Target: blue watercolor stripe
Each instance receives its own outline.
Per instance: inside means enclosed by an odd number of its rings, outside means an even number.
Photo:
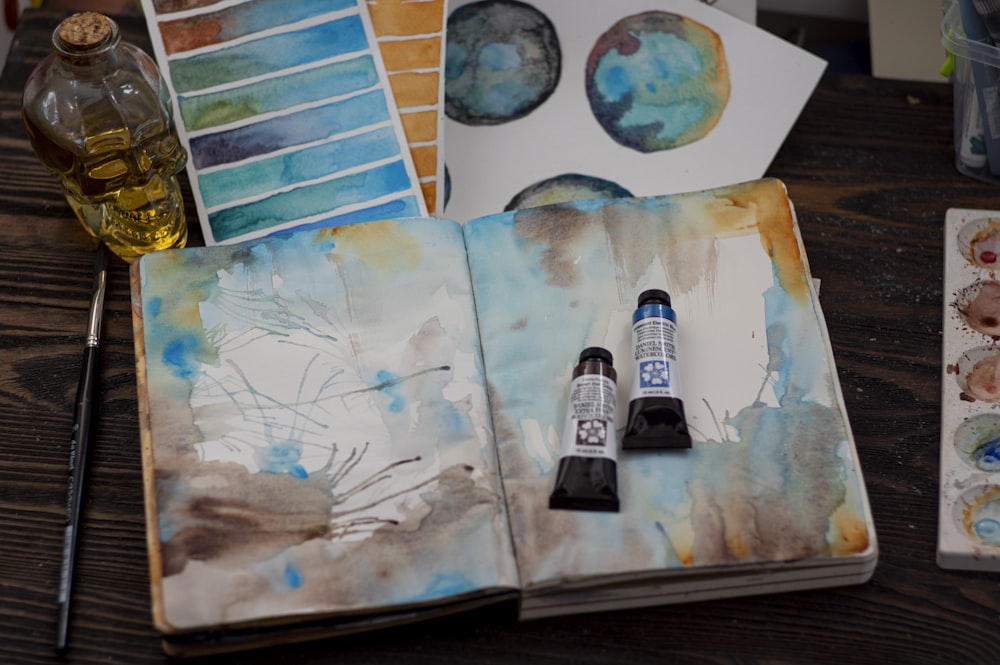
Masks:
[[[299,145],[328,139],[332,136],[390,120],[390,116],[383,90],[379,89],[323,106],[302,110],[295,113],[213,134],[194,137],[189,140],[191,163],[198,169],[235,162]],[[399,140],[394,137],[394,141],[398,146]]]
[[[274,191],[369,163],[400,156],[400,148],[394,127],[383,127],[370,132],[315,146],[292,153],[283,154],[230,168],[201,174],[199,178],[199,186],[205,205],[210,208],[265,192]]]
[[[325,14],[357,8],[357,0],[296,0],[292,2],[285,0],[252,0],[232,7],[199,15],[188,20],[194,24],[208,22],[217,26],[218,30],[214,37],[216,43],[228,41],[253,33],[297,22]],[[170,18],[168,13],[164,18]]]
[[[325,219],[295,227],[296,231],[301,230],[334,227],[363,222],[390,219],[398,219],[404,217],[416,217],[420,215],[417,199],[413,195],[375,206],[341,214],[335,214]],[[291,231],[287,229],[282,231],[277,231],[272,236]]]
[[[178,103],[185,126],[189,132],[195,132],[247,119],[261,114],[275,112],[299,105],[360,91],[378,85],[380,81],[372,56],[367,54],[350,60],[257,82],[229,90],[197,96],[178,95]]]
[[[370,50],[362,19],[357,14],[292,32],[273,35],[214,51],[170,61],[170,76],[177,93],[183,93],[265,75],[290,68],[297,67],[356,52]]]
[[[257,232],[291,223],[298,219],[312,217],[329,212],[334,208],[363,203],[382,197],[398,193],[403,194],[412,192],[409,174],[403,162],[397,161],[367,171],[300,188],[275,195],[263,200],[217,211],[207,216],[215,241],[222,241],[253,232]]]

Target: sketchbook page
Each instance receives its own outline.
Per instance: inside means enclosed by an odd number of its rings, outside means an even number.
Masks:
[[[145,475],[156,480],[150,521],[154,592],[157,627],[169,633],[266,620],[397,611],[518,586],[497,470],[472,298],[460,228],[455,222],[412,218],[297,232],[233,245],[159,252],[141,258],[133,306],[144,336],[145,388],[150,448]]]
[[[726,185],[762,177],[824,71],[826,62],[759,28],[697,0],[624,0],[589,3],[583,12],[576,0],[535,0],[529,4],[489,0],[479,3],[456,0],[450,3],[446,62],[446,156],[451,189],[445,216],[461,221],[506,210],[570,200],[669,194]]]
[[[283,0],[141,0],[155,54],[170,89],[179,136],[189,152],[187,168],[205,241],[207,245],[230,243],[297,227],[319,226],[427,214],[423,198],[364,0],[306,0],[290,3]]]
[[[443,78],[446,10],[446,0],[367,0],[377,43],[384,63],[428,211],[432,214],[441,214],[444,203],[444,82]]]
[[[577,202],[504,213],[466,223],[465,228],[503,479],[524,593],[595,576],[617,576],[622,581],[650,571],[666,576],[691,571],[795,562],[813,566],[855,557],[875,561],[875,534],[824,322],[785,188],[778,180],[761,180],[706,192],[666,197]],[[611,350],[618,376],[617,423],[619,442],[627,416],[631,373],[631,318],[639,293],[651,287],[668,291],[677,316],[680,389],[694,446],[688,451],[618,451],[619,514],[548,509],[548,499],[554,485],[572,369],[582,348],[597,345]]]

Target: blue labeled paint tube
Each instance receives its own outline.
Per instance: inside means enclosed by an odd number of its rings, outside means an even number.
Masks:
[[[588,347],[581,352],[578,365],[574,369],[562,439],[562,449],[554,489],[550,496],[549,509],[560,509],[617,512],[620,508],[617,488],[616,383],[617,377],[611,352],[601,347]]]
[[[638,298],[638,306],[633,315],[632,345],[633,349],[633,368],[628,419],[623,440],[623,449],[674,448],[690,448],[692,444],[685,417],[679,386],[676,315],[672,308],[669,294],[660,289],[651,289],[642,292]]]

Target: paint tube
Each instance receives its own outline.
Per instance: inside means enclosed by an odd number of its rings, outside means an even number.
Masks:
[[[628,419],[622,446],[626,449],[671,448],[690,448],[692,444],[685,417],[679,386],[676,315],[672,308],[669,294],[659,289],[642,291],[638,298],[638,306],[633,315],[633,368]]]
[[[562,440],[562,451],[553,492],[550,496],[549,505],[550,509],[561,509],[617,512],[619,508],[617,485],[617,444],[615,419],[617,374],[613,366],[612,354],[602,347],[588,347],[580,353],[578,365],[574,368]]]

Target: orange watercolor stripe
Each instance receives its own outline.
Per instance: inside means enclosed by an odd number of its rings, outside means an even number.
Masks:
[[[428,181],[420,184],[425,201],[428,202],[429,211],[434,212],[433,202],[436,201],[437,190],[436,181]]]
[[[429,3],[403,3],[380,0],[374,3],[369,2],[369,12],[376,35],[406,36],[420,34],[432,34],[441,33],[443,26],[443,2]]]
[[[438,69],[441,65],[441,39],[437,37],[405,40],[399,41],[379,41],[378,46],[388,73],[417,69]]]
[[[439,81],[439,73],[436,71],[423,73],[397,73],[389,76],[390,85],[398,108],[402,109],[417,106],[436,106],[439,101],[438,89]]]
[[[420,177],[431,176],[436,176],[437,164],[437,145],[415,147],[411,145],[410,150],[416,172]]]
[[[437,112],[432,110],[412,113],[406,113],[401,115],[401,122],[405,133],[408,139],[412,143],[436,141],[438,130],[438,121]]]

